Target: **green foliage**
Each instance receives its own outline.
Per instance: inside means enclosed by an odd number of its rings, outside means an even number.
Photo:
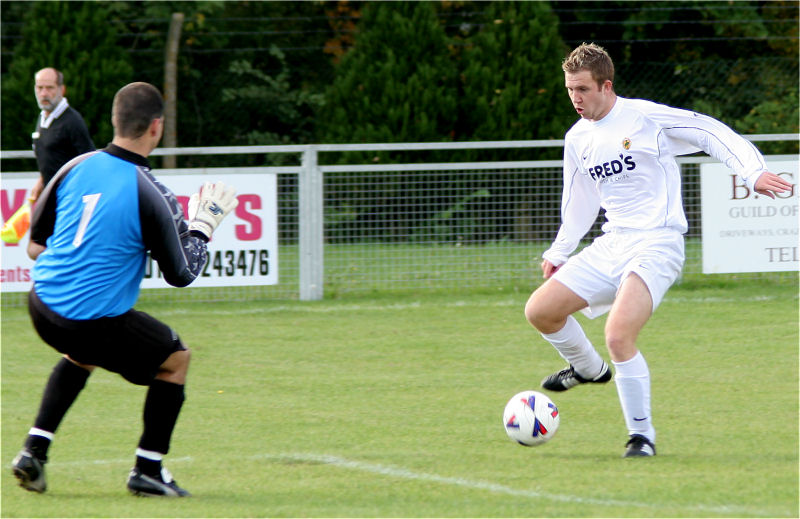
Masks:
[[[323,103],[321,94],[314,93],[306,89],[292,87],[284,53],[273,45],[269,53],[275,60],[278,73],[274,76],[254,67],[249,60],[235,60],[229,66],[231,85],[222,89],[222,100],[227,117],[237,123],[231,127],[230,139],[232,145],[298,144],[311,142],[313,113]]]
[[[179,85],[180,94],[178,112],[180,123],[178,141],[181,146],[215,146],[261,144],[301,144],[311,142],[322,93],[329,82],[332,65],[329,58],[322,51],[328,32],[317,30],[318,20],[324,19],[324,5],[319,2],[208,2],[204,10],[188,15],[195,3],[187,2],[187,20],[182,34]],[[262,156],[223,157],[184,159],[183,165],[209,164],[228,165],[235,159],[242,165],[264,165]],[[297,160],[296,156],[270,159],[272,165]],[[279,47],[292,50],[285,53]]]
[[[800,119],[800,104],[798,100],[798,92],[794,89],[785,91],[785,95],[777,99],[766,99],[758,104],[743,118],[737,122],[736,129],[744,133],[767,133],[798,132],[798,123]]]
[[[342,60],[320,116],[322,142],[417,142],[451,140],[496,140],[560,138],[575,116],[564,93],[560,61],[567,51],[557,32],[557,21],[547,4],[534,2],[489,4],[478,23],[449,37],[437,17],[433,3],[374,3],[367,5],[353,48]],[[390,181],[376,173],[370,186],[381,194],[360,214],[354,214],[345,194],[331,211],[338,216],[327,236],[339,238],[335,226],[382,216],[394,221],[398,233],[410,226],[413,215],[402,207],[409,207],[422,190],[439,182],[458,182],[456,178],[440,179],[430,174],[420,181]],[[454,203],[443,196],[435,206],[424,229],[413,236],[415,240],[472,239],[494,235],[490,227],[495,220],[470,221],[461,214],[442,220]],[[481,190],[482,196],[469,200],[469,205],[487,210],[501,203],[497,193],[511,192],[503,175],[493,175],[493,190]],[[342,154],[340,162],[387,161],[419,161],[422,153]],[[532,158],[533,152],[504,152],[459,152],[457,160],[478,160]],[[426,153],[426,160],[454,160],[451,153]]]
[[[734,128],[743,134],[774,133],[798,133],[800,118],[800,103],[797,89],[788,89],[783,95],[776,98],[767,98],[752,108],[746,116],[735,122]],[[793,142],[766,142],[757,144],[762,153],[772,154],[798,154],[798,142]]]
[[[763,2],[632,2],[623,0],[563,2],[269,2],[196,1],[2,2],[2,149],[28,149],[30,132],[37,110],[32,94],[33,72],[50,64],[65,71],[69,101],[84,115],[97,145],[103,145],[112,136],[108,114],[113,93],[127,81],[148,81],[163,89],[164,46],[171,13],[185,14],[180,46],[178,76],[178,146],[219,146],[256,142],[391,142],[560,138],[575,117],[563,92],[559,62],[568,49],[583,41],[596,41],[608,49],[617,64],[617,93],[713,113],[735,128],[762,127],[792,133],[797,127],[792,95],[798,91],[797,3],[790,0]],[[281,109],[266,114],[246,89],[263,87],[266,76],[276,81],[264,99],[272,98]],[[440,158],[431,154],[385,153],[350,159],[390,161]],[[181,166],[229,164],[233,157],[180,157]],[[261,164],[261,157],[236,157],[236,161]],[[488,158],[516,158],[510,153],[492,152]],[[248,103],[256,109],[253,115],[240,115]],[[455,159],[481,158],[465,153]],[[269,49],[281,48],[281,60]],[[249,62],[249,70],[236,68]]]
[[[336,142],[408,142],[453,140],[503,140],[560,138],[575,117],[564,94],[560,62],[567,50],[557,31],[558,21],[546,2],[497,2],[481,5],[481,18],[448,38],[442,22],[435,20],[434,4],[426,2],[402,4],[379,2],[365,8],[355,46],[343,59],[333,84],[326,94],[326,107],[321,114],[320,140]],[[476,159],[474,152],[459,155],[462,160]],[[386,160],[386,155],[377,154],[367,159]],[[504,152],[503,158],[515,158]]]
[[[366,6],[353,50],[344,56],[338,68],[336,78],[326,94],[326,105],[321,114],[319,140],[327,142],[418,142],[451,140],[454,134],[458,113],[458,90],[456,86],[456,67],[449,55],[446,36],[436,16],[434,4],[427,2],[374,2]]]
[[[155,2],[143,2],[115,1],[114,0],[101,2],[118,17],[130,20],[136,20],[132,23],[145,23],[149,19],[169,19],[173,13],[183,13],[185,26],[190,29],[192,24],[202,25],[205,18],[223,12],[225,1],[219,0],[171,1],[163,0]]]
[[[435,214],[427,220],[409,236],[409,242],[429,242],[454,243],[459,247],[463,241],[471,239],[476,232],[481,230],[482,224],[468,210],[468,206],[473,202],[479,199],[487,199],[492,197],[488,189],[480,189],[463,197],[448,207]]]
[[[797,2],[707,2],[702,0],[641,2],[613,1],[606,2],[578,2],[571,4],[575,8],[561,14],[562,37],[572,45],[585,41],[596,41],[608,50],[616,64],[616,90],[622,96],[647,98],[662,103],[708,113],[733,126],[765,99],[778,100],[789,91],[798,91],[798,36]],[[794,132],[797,126],[790,117],[782,117],[779,132]]]
[[[468,43],[462,57],[463,71],[461,75],[463,94],[460,103],[462,117],[459,133],[470,140],[560,139],[576,116],[565,93],[560,63],[568,51],[558,33],[558,21],[546,2],[492,2],[487,8],[483,20],[484,26]]]
[[[117,35],[114,25],[108,23],[109,12],[104,6],[93,2],[33,2],[25,15],[21,41],[14,49],[14,59],[3,77],[2,100],[2,145],[4,149],[26,149],[30,147],[30,137],[38,112],[33,89],[35,72],[44,67],[52,66],[62,71],[65,77],[66,95],[71,105],[83,115],[95,144],[101,147],[111,140],[113,133],[110,121],[111,104],[115,92],[131,80],[132,70],[127,52],[117,45]]]

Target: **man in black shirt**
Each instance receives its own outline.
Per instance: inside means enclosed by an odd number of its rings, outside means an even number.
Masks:
[[[32,143],[41,176],[32,190],[31,197],[35,202],[44,187],[61,167],[72,158],[95,149],[84,120],[74,108],[70,107],[65,96],[65,89],[62,72],[50,67],[41,70],[35,74],[35,93],[38,105],[42,110],[38,118],[36,128],[32,135]]]

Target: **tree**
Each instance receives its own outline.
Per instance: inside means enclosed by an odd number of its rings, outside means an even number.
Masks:
[[[324,7],[320,2],[227,2],[207,1],[203,2],[146,2],[146,19],[156,19],[156,24],[138,27],[130,32],[144,35],[136,44],[148,46],[162,55],[165,21],[173,11],[182,11],[185,18],[179,55],[178,146],[219,146],[249,144],[299,144],[309,142],[315,119],[315,111],[324,88],[330,84],[332,65],[322,50],[331,30],[318,30],[318,26],[327,24]],[[262,165],[264,156],[228,156],[178,157],[181,166],[213,165]],[[135,12],[126,17],[135,21]]]
[[[702,0],[642,2],[611,0],[604,2],[558,2],[556,9],[561,20],[562,37],[573,47],[582,41],[593,41],[605,47],[614,59],[617,72],[616,89],[619,94],[629,97],[641,97],[672,105],[705,112],[718,117],[732,126],[765,99],[776,101],[784,97],[784,92],[798,89],[797,2],[784,0],[771,2],[707,2]],[[783,131],[793,131],[790,123]]]
[[[373,2],[364,8],[353,48],[342,57],[332,84],[326,93],[326,104],[321,111],[318,141],[344,143],[451,141],[454,135],[458,114],[457,68],[448,48],[448,39],[438,19],[434,4],[430,2]],[[416,197],[430,187],[425,182],[395,181],[392,175],[375,174],[370,180],[375,202],[372,207],[364,207],[362,212],[348,217],[365,222],[368,228],[376,221],[391,221],[398,236],[406,236],[419,218],[425,219],[433,215],[411,214],[406,208],[413,204]],[[326,175],[326,188],[341,205],[330,208],[333,213],[347,214],[350,207],[348,196],[358,197],[358,186],[351,186],[352,179],[346,175]],[[369,154],[343,154],[340,160],[348,164],[373,160],[399,162],[419,160],[420,154],[393,152]],[[329,239],[336,237],[336,225],[331,222],[326,232]],[[424,155],[431,160],[436,160],[440,155],[434,152]]]
[[[107,4],[123,28],[119,43],[131,55],[138,78],[162,87],[164,46],[170,16],[177,11],[185,14],[178,55],[178,146],[221,146],[241,144],[307,143],[315,120],[314,106],[320,95],[330,83],[333,69],[330,58],[321,51],[334,30],[327,25],[326,5],[321,2],[302,2],[224,1],[207,1],[111,2]],[[223,165],[263,165],[263,156],[240,155],[204,156],[178,156],[178,166],[185,167]],[[275,117],[277,109],[284,110],[289,106],[296,107],[290,119]],[[259,104],[259,96],[269,100],[267,105]],[[276,58],[274,47],[281,53],[280,59]],[[266,85],[267,91],[255,92]]]
[[[577,118],[565,90],[561,62],[568,51],[558,32],[558,21],[546,2],[491,2],[483,14],[481,30],[468,39],[461,58],[462,68],[461,78],[463,90],[459,128],[461,138],[478,141],[489,140],[561,139]],[[519,192],[519,173],[496,172],[483,174],[487,194],[471,201],[473,213],[481,212],[480,226],[475,226],[472,236],[482,239],[498,239],[510,235],[531,239],[534,227],[536,200],[541,198],[541,192]],[[555,150],[520,149],[470,152],[458,155],[466,160],[518,160],[554,157]]]
[[[15,46],[13,60],[3,77],[2,100],[2,149],[30,149],[30,136],[38,112],[33,91],[34,73],[43,67],[52,66],[63,72],[67,89],[66,96],[71,104],[83,115],[95,144],[101,146],[110,141],[113,135],[110,119],[111,104],[116,91],[130,81],[132,72],[127,53],[117,45],[117,35],[114,25],[109,23],[109,13],[103,5],[92,2],[31,2],[25,16],[19,44]]]
[[[458,113],[457,109],[456,66],[449,54],[446,36],[437,18],[434,4],[427,2],[376,2],[367,5],[363,12],[354,48],[343,56],[334,80],[326,95],[326,105],[322,110],[318,135],[320,142],[408,142],[453,140]]]
[[[766,99],[754,106],[748,114],[734,123],[734,129],[745,134],[774,133],[797,133],[800,119],[800,103],[798,97],[798,92],[796,88],[787,88],[783,95]],[[758,143],[759,150],[767,154],[797,154],[799,145],[795,142],[766,142]]]
[[[292,88],[289,81],[289,72],[283,52],[273,45],[269,53],[277,63],[272,68],[279,70],[277,74],[271,75],[253,67],[249,60],[239,60],[232,62],[228,70],[231,81],[229,86],[222,89],[222,100],[226,115],[231,120],[237,123],[231,127],[229,136],[231,145],[303,144],[311,142],[313,113],[322,103],[322,95],[299,88]]]
[[[461,114],[459,125],[459,137],[474,140],[560,139],[576,118],[565,92],[560,63],[568,51],[558,32],[558,21],[546,2],[492,2],[485,12],[482,29],[470,39],[462,56],[463,71],[461,75],[463,94],[460,100]],[[502,152],[507,159],[508,152]]]

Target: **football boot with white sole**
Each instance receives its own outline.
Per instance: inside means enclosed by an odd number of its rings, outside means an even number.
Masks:
[[[541,384],[543,388],[552,391],[565,391],[575,386],[586,383],[605,383],[611,380],[612,374],[610,367],[604,362],[602,368],[601,373],[592,379],[588,379],[583,377],[577,373],[572,365],[564,369],[545,378]]]
[[[130,492],[138,496],[177,497],[187,497],[191,494],[184,489],[178,486],[167,469],[162,467],[161,474],[157,477],[149,476],[141,472],[138,468],[134,467],[130,473],[127,482],[127,486]]]
[[[623,457],[650,457],[656,455],[655,445],[643,435],[635,434],[630,436],[630,438],[626,445],[626,450]]]
[[[27,449],[23,449],[17,454],[12,463],[12,469],[15,476],[19,481],[19,485],[27,490],[35,492],[42,493],[46,491],[47,486],[45,477],[44,466],[45,461],[40,459]]]

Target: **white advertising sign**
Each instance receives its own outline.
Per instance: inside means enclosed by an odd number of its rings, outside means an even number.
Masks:
[[[780,175],[794,185],[792,192],[777,195],[776,200],[751,191],[742,180],[723,164],[707,163],[701,165],[702,228],[703,273],[726,273],[796,271],[800,266],[798,254],[798,163],[794,161],[771,161],[767,158],[769,171]]]
[[[239,205],[218,227],[208,245],[208,261],[201,275],[189,287],[268,285],[278,284],[277,195],[277,178],[274,173],[252,174],[228,174],[215,177],[201,174],[179,175],[160,175],[155,171],[157,178],[176,195],[186,215],[189,197],[207,181],[215,182],[220,180],[236,188]],[[23,292],[29,290],[32,282],[31,273],[34,262],[28,258],[26,251],[29,237],[28,232],[19,244],[9,244],[2,242],[0,285],[1,292]],[[23,179],[4,179],[0,191],[0,202],[3,221],[10,217],[24,201],[34,184],[35,178]],[[160,288],[169,287],[161,275],[156,262],[148,258],[145,276],[141,288]]]

